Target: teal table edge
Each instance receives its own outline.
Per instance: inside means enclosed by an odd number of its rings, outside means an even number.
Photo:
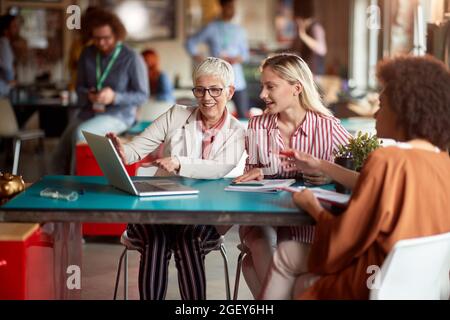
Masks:
[[[284,191],[273,194],[259,193],[233,192],[225,191],[224,188],[230,183],[232,179],[202,180],[178,177],[169,177],[181,183],[200,190],[199,195],[189,196],[141,197],[132,196],[109,185],[104,177],[54,176],[46,176],[12,199],[0,208],[0,221],[17,222],[85,222],[183,224],[202,224],[219,225],[234,224],[257,225],[270,225],[274,226],[312,224],[314,220],[307,214],[299,210],[294,204],[290,193]],[[40,191],[47,187],[63,188],[76,191],[80,194],[77,201],[70,202],[63,200],[44,198],[39,196]],[[149,179],[142,177],[136,177],[136,179]]]

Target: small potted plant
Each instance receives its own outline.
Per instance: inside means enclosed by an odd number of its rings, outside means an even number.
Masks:
[[[363,134],[360,130],[355,137],[350,139],[347,145],[341,145],[335,153],[335,163],[340,165],[351,170],[360,171],[362,167],[364,162],[370,153],[381,146],[381,144],[378,139],[376,135],[370,135],[367,133]],[[336,184],[336,191],[343,193],[350,193],[351,191],[347,189],[343,186],[339,184]]]

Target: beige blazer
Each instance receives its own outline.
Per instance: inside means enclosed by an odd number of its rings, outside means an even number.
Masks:
[[[128,163],[132,163],[142,159],[157,148],[161,143],[165,144],[163,157],[177,157],[180,163],[179,176],[203,179],[215,179],[223,177],[236,167],[240,160],[245,148],[245,128],[237,119],[228,114],[225,124],[213,142],[209,160],[204,160],[193,155],[198,155],[201,149],[202,137],[198,130],[196,122],[198,112],[198,108],[185,106],[176,104],[169,110],[158,118],[144,131],[130,142],[124,145],[125,155]],[[158,169],[155,176],[167,176],[171,174],[162,169]]]

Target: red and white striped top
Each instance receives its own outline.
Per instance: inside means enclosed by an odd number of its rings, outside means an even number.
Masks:
[[[334,158],[333,151],[337,150],[340,145],[347,144],[351,136],[346,129],[342,126],[337,118],[323,115],[313,112],[307,111],[305,119],[290,138],[290,145],[286,147],[278,127],[278,115],[273,115],[267,114],[253,117],[249,121],[246,139],[246,148],[248,155],[245,168],[245,173],[254,168],[261,168],[266,178],[292,178],[301,177],[300,172],[284,172],[279,156],[280,151],[289,148],[296,149],[314,156],[321,159],[332,161]],[[307,243],[312,243],[314,235],[314,226],[288,227],[291,237],[296,240]]]
[[[346,129],[342,126],[337,118],[323,115],[309,111],[307,111],[305,119],[290,138],[290,146],[285,145],[278,127],[278,115],[272,115],[268,114],[254,117],[249,120],[248,128],[246,138],[246,148],[248,155],[245,170],[246,172],[254,168],[262,168],[265,176],[271,178],[292,178],[298,176],[298,172],[284,172],[281,163],[279,156],[279,151],[289,148],[295,149],[313,155],[314,157],[331,161],[334,159],[333,151],[337,150],[340,145],[347,144],[351,136]]]

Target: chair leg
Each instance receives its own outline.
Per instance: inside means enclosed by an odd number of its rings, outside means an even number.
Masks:
[[[125,248],[119,259],[118,271],[117,272],[116,281],[115,285],[114,294],[113,300],[116,300],[118,287],[120,279],[120,275],[121,271],[122,262],[127,251],[127,248]]]
[[[20,152],[21,144],[21,140],[19,139],[15,139],[14,142],[14,153],[13,164],[12,173],[13,175],[17,175],[19,162]]]
[[[228,262],[226,251],[224,244],[222,243],[220,247],[220,251],[224,261],[225,278],[226,294],[227,300],[231,300],[231,293],[229,277]]]
[[[247,253],[248,252],[241,251],[241,252],[238,257],[237,267],[236,272],[235,283],[233,296],[233,300],[237,300],[238,296],[239,285],[241,269],[242,267],[242,262]]]
[[[125,251],[124,266],[124,300],[128,300],[128,250]]]

